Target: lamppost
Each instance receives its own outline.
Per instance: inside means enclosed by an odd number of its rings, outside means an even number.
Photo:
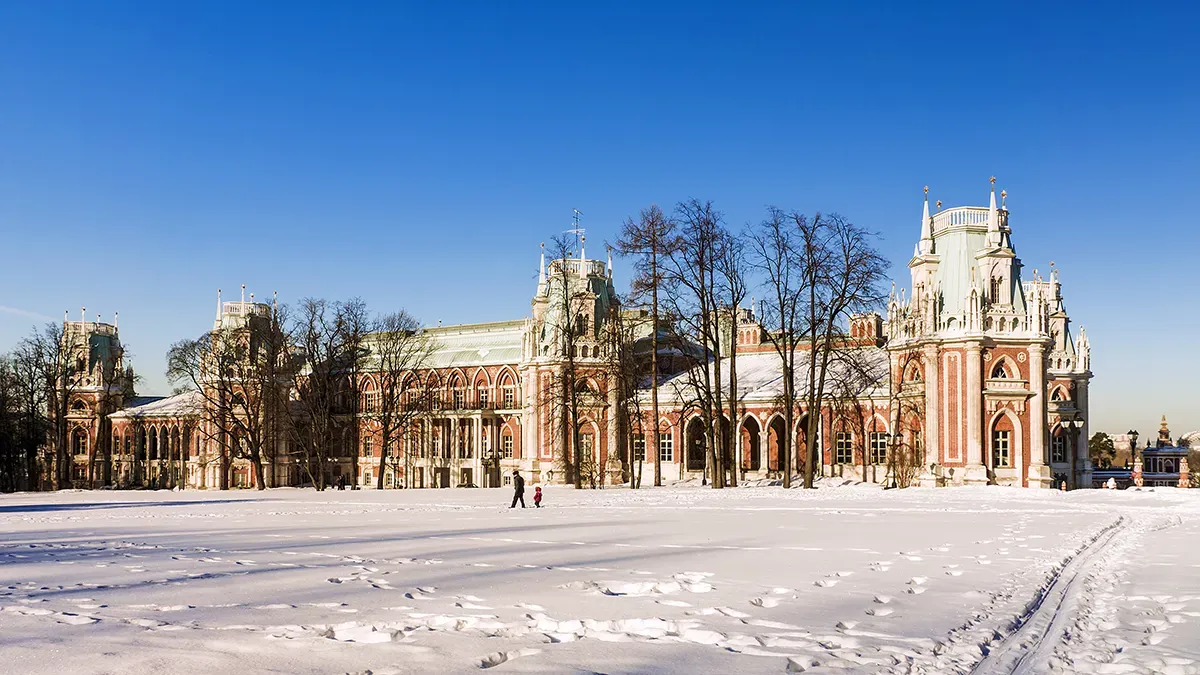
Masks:
[[[488,487],[500,487],[499,466],[499,457],[493,449],[489,448],[484,451],[484,465],[488,473]]]
[[[1071,439],[1072,452],[1071,463],[1071,471],[1068,484],[1069,488],[1074,489],[1078,487],[1077,483],[1078,479],[1079,446],[1078,441],[1080,433],[1084,425],[1084,420],[1082,416],[1077,413],[1065,418],[1061,421],[1069,434]]]
[[[898,488],[896,472],[898,467],[897,448],[902,438],[900,433],[885,433],[885,438],[887,445],[887,454],[885,458],[889,467],[891,474],[891,488]]]
[[[1131,468],[1134,461],[1134,458],[1137,452],[1137,441],[1139,434],[1137,430],[1130,430],[1126,433],[1130,440],[1130,456],[1126,462],[1126,468]]]

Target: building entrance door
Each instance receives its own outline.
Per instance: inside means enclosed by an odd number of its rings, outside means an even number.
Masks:
[[[446,467],[435,469],[435,487],[440,488],[450,488],[450,469]]]

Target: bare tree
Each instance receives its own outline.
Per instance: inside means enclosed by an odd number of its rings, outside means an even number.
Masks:
[[[22,343],[19,349],[38,379],[43,392],[45,421],[48,428],[48,454],[45,461],[46,481],[51,489],[61,489],[71,484],[72,459],[69,446],[69,407],[79,388],[79,377],[87,368],[86,359],[82,357],[85,345],[83,332],[67,329],[69,323],[64,319],[62,323],[50,322],[40,331],[35,330]]]
[[[347,377],[343,382],[352,387],[340,397],[343,413],[348,414],[348,418],[340,425],[343,430],[342,442],[350,459],[352,475],[356,484],[360,474],[358,462],[360,441],[358,435],[360,430],[357,422],[361,409],[361,397],[357,395],[361,376],[362,367],[367,354],[364,343],[370,330],[371,322],[365,302],[357,297],[338,304],[338,329],[341,337],[345,373]]]
[[[726,232],[721,237],[716,263],[718,278],[716,286],[718,302],[728,308],[727,321],[728,393],[726,399],[728,403],[728,424],[720,425],[723,462],[728,471],[728,479],[731,486],[737,487],[737,474],[742,465],[736,449],[736,440],[738,432],[738,407],[740,400],[737,387],[737,348],[742,317],[741,306],[748,294],[747,273],[747,263],[743,242]]]
[[[722,217],[710,203],[693,199],[676,206],[677,231],[667,249],[671,254],[662,261],[663,293],[660,298],[666,306],[674,341],[681,344],[691,341],[699,342],[699,348],[688,355],[691,365],[680,384],[685,384],[690,393],[683,406],[697,410],[705,427],[706,473],[715,489],[724,487],[723,452],[718,452],[718,440],[724,436],[721,430],[724,416],[723,395],[721,384],[723,342],[721,329],[722,317],[729,314],[729,307],[723,305],[718,282],[720,276],[719,263],[729,235],[722,226]],[[685,457],[695,451],[685,443]]]
[[[376,380],[375,387],[362,404],[363,416],[369,423],[368,431],[380,437],[380,450],[376,487],[382,490],[385,485],[384,476],[389,460],[400,454],[400,446],[412,431],[413,423],[425,408],[412,398],[422,390],[421,386],[409,387],[415,372],[425,367],[433,351],[433,343],[421,330],[419,322],[404,310],[380,316],[373,324],[374,331],[363,341],[368,357],[362,369],[373,374]]]
[[[638,394],[640,386],[646,381],[647,370],[645,364],[649,359],[647,355],[639,354],[638,349],[642,334],[653,320],[646,310],[628,310],[612,307],[605,329],[606,356],[609,386],[616,388],[618,439],[622,440],[626,451],[623,455],[623,472],[632,489],[640,488],[647,445],[646,423]],[[640,458],[637,452],[639,444],[642,450]]]
[[[27,490],[44,489],[51,485],[48,475],[44,481],[38,469],[38,453],[51,437],[52,427],[49,408],[52,390],[46,386],[46,381],[42,374],[42,364],[35,341],[28,339],[20,341],[11,358],[11,366],[18,400],[18,417],[15,428],[16,442],[24,454],[23,482],[22,487]]]
[[[658,362],[660,313],[659,292],[663,285],[661,266],[663,258],[669,254],[669,245],[673,238],[676,222],[667,218],[656,204],[641,211],[637,222],[627,218],[615,248],[623,255],[637,257],[643,264],[638,267],[631,281],[633,300],[639,300],[649,295],[651,323],[650,338],[651,342],[650,365],[651,415],[654,421],[652,437],[654,476],[654,487],[662,486],[662,478],[659,448],[659,379],[661,375]]]
[[[263,305],[249,305],[252,309],[235,325],[217,328],[195,339],[176,342],[168,351],[168,379],[197,394],[203,402],[204,421],[191,429],[210,439],[216,447],[220,466],[219,489],[229,489],[233,458],[250,461],[256,488],[261,489],[268,487],[264,469],[264,458],[269,458],[273,475],[279,423],[289,383],[286,378],[287,339],[280,321],[283,314],[277,305],[265,310]],[[186,483],[186,476],[181,476],[181,483]]]
[[[803,310],[808,349],[806,398],[808,454],[804,469],[804,488],[813,488],[815,472],[821,461],[820,451],[813,439],[818,439],[822,405],[825,399],[827,379],[833,355],[843,341],[842,326],[848,323],[851,315],[878,308],[885,297],[881,286],[886,278],[887,261],[874,247],[875,235],[855,225],[841,216],[817,214],[813,219],[796,223],[798,231],[797,245],[804,279],[802,285],[809,295]]]
[[[795,420],[798,404],[796,388],[796,359],[803,335],[804,325],[807,276],[799,240],[800,230],[808,225],[805,215],[770,207],[766,218],[749,235],[749,259],[753,268],[758,272],[766,291],[767,301],[763,303],[764,315],[761,320],[767,328],[766,337],[780,360],[782,387],[777,406],[784,414],[784,434],[780,441],[784,457],[780,458],[784,487],[789,488],[791,484]]]
[[[585,480],[595,481],[598,468],[591,457],[585,457],[581,436],[585,412],[602,402],[604,392],[594,390],[589,384],[589,376],[603,374],[604,361],[594,356],[588,356],[590,347],[599,345],[600,339],[598,324],[603,317],[591,315],[592,293],[574,281],[587,273],[578,266],[586,264],[582,257],[575,259],[571,238],[561,235],[552,239],[552,258],[547,277],[549,299],[545,327],[552,337],[554,366],[548,386],[544,391],[542,404],[549,408],[557,442],[555,460],[563,469],[567,481],[582,489]]]
[[[355,448],[347,446],[343,434],[347,425],[354,422],[352,415],[357,399],[352,378],[360,368],[362,332],[357,318],[362,310],[361,301],[331,302],[322,299],[304,298],[296,311],[290,336],[304,363],[303,368],[293,368],[294,414],[288,416],[290,436],[305,471],[317,489],[322,490],[327,486],[329,461]]]

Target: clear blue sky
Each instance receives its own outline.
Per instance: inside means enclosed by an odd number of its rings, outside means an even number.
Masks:
[[[260,297],[362,297],[376,310],[408,309],[429,324],[525,317],[535,284],[538,243],[569,226],[572,207],[582,210],[595,258],[623,219],[651,202],[667,205],[691,196],[714,200],[735,225],[760,218],[764,205],[840,212],[881,233],[900,283],[918,231],[922,185],[947,205],[986,204],[989,175],[1008,191],[1015,243],[1028,271],[1058,263],[1071,317],[1088,328],[1094,348],[1093,429],[1150,433],[1165,412],[1176,434],[1199,428],[1196,289],[1198,119],[1196,10],[1157,10],[1148,3],[1091,3],[1069,10],[1053,4],[957,3],[915,9],[907,3],[777,3],[755,6],[548,3],[518,7],[513,3],[403,5],[399,3],[7,2],[0,9],[0,350],[9,349],[35,323],[87,305],[89,317],[121,311],[121,332],[150,393],[165,393],[164,354],[170,343],[209,328],[218,286],[230,297],[243,282]]]

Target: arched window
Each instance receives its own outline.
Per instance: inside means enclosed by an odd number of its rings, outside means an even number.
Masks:
[[[1008,379],[1010,376],[1003,360],[998,362],[993,369],[991,376],[992,379]]]
[[[921,370],[918,364],[914,363],[909,366],[908,371],[904,379],[906,382],[922,382],[922,375]]]
[[[1001,280],[997,277],[992,277],[990,287],[989,299],[991,303],[1000,303],[1000,298]]]

